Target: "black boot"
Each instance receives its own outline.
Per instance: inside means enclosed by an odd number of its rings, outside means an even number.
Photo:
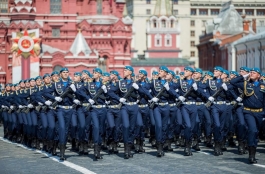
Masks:
[[[135,153],[139,153],[140,149],[139,151],[140,147],[140,139],[136,139],[135,149]]]
[[[134,144],[128,144],[128,153],[130,158],[133,158],[133,154],[131,153],[133,145]]]
[[[99,158],[97,159],[103,159],[103,158],[100,153],[101,151],[101,147],[103,147],[99,145],[97,148],[98,148],[97,151],[97,155]]]
[[[212,140],[212,136],[210,135],[211,136],[207,136],[206,139],[205,143],[206,147],[211,148],[213,147]]]
[[[221,143],[221,150],[223,151],[227,151],[226,144],[226,139],[225,137]]]
[[[191,141],[187,141],[186,139],[186,143],[184,151],[184,155],[187,156],[192,156],[191,147],[192,142]]]
[[[52,143],[52,151],[51,152],[52,156],[56,156],[57,154],[57,152],[56,152],[58,144],[57,141],[51,141]]]
[[[36,138],[33,138],[31,142],[31,146],[32,148],[36,148],[37,145]]]
[[[173,140],[171,139],[167,139],[165,144],[163,150],[168,151],[173,151],[173,148],[171,147],[172,143]]]
[[[215,156],[219,156],[219,146],[220,146],[219,142],[215,142],[214,145],[214,154]]]
[[[236,147],[236,144],[233,138],[233,133],[230,133],[230,135],[228,141],[228,146],[231,147]]]
[[[197,151],[200,151],[199,143],[198,138],[199,137],[195,136],[193,142],[193,147],[192,148]]]
[[[48,143],[46,139],[43,139],[42,144],[42,151],[46,151],[47,153],[48,149]]]
[[[108,143],[108,150],[111,155],[114,151],[114,141],[110,141],[112,142]]]
[[[36,149],[40,150],[41,149],[40,144],[40,140],[38,139],[36,139]]]
[[[174,141],[176,148],[180,146],[180,144],[179,135],[176,135]]]
[[[72,144],[71,151],[77,152],[75,151],[78,151],[76,139],[74,137],[71,141],[71,146]]]
[[[244,153],[244,148],[245,150],[244,146],[243,141],[239,140],[238,143],[238,151],[239,155],[243,155]]]
[[[100,150],[101,150],[99,146],[100,146],[102,145],[94,144],[94,156],[95,160],[102,159],[101,155],[100,154]]]
[[[184,136],[181,136],[180,141],[180,145],[181,147],[185,147],[185,141]]]
[[[252,146],[249,146],[249,162],[250,164],[254,164],[258,162],[257,161],[255,158],[256,151],[256,147]]]
[[[84,155],[88,155],[88,143],[86,142],[85,141],[83,146],[84,150]]]
[[[248,154],[248,146],[246,141],[243,141],[243,144],[244,154]]]
[[[118,148],[117,150],[118,144],[117,142],[113,142],[113,151],[115,154],[119,153]]]
[[[124,146],[124,159],[129,159],[130,158],[129,154],[128,147],[129,144],[125,143]]]
[[[104,136],[102,139],[102,147],[101,145],[102,150],[108,150],[107,143],[107,141]]]
[[[60,160],[63,160],[61,161],[66,160],[65,155],[65,145],[64,144],[60,144]]]
[[[144,140],[140,140],[139,152],[142,153],[146,152],[145,151],[144,147],[143,149],[144,145]]]
[[[154,149],[156,146],[156,142],[155,137],[151,136],[150,135],[149,142]]]
[[[79,149],[79,155],[83,155],[84,153],[84,143],[82,142],[80,142]]]
[[[163,148],[163,144],[162,143],[158,143],[157,146],[157,157],[160,157],[164,156]]]

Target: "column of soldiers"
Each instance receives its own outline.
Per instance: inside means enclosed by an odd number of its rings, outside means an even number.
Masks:
[[[115,69],[109,73],[98,68],[94,69],[92,74],[86,70],[75,72],[73,80],[69,77],[69,72],[67,68],[62,68],[60,72],[55,71],[42,77],[31,78],[26,80],[22,80],[17,84],[6,84],[1,93],[0,104],[4,130],[4,137],[14,142],[21,143],[31,148],[41,149],[56,156],[58,148],[60,160],[65,160],[65,150],[68,139],[72,143],[72,151],[76,151],[81,155],[88,154],[88,148],[94,148],[94,156],[95,160],[102,159],[101,150],[107,150],[111,153],[119,153],[118,148],[123,142],[124,146],[124,159],[133,158],[133,150],[137,153],[145,153],[145,138],[148,137],[152,147],[157,148],[157,157],[163,157],[166,151],[173,151],[172,144],[184,147],[184,156],[192,156],[192,149],[200,151],[199,143],[203,141],[205,146],[213,149],[213,155],[218,156],[227,150],[227,145],[235,147],[235,136],[239,155],[249,154],[249,163],[257,163],[255,156],[259,135],[259,131],[263,132],[261,128],[265,106],[265,75],[257,68],[250,69],[242,66],[239,73],[235,71],[228,71],[218,66],[214,67],[214,72],[206,72],[204,76],[202,70],[198,68],[185,67],[179,77],[165,66],[161,66],[158,72],[153,72],[151,81],[147,79],[148,73],[144,70],[140,70],[136,78],[133,67],[125,66],[123,79]]]

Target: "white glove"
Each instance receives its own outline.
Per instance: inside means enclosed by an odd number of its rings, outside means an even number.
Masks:
[[[136,102],[138,105],[139,101],[139,100],[137,100]]]
[[[106,92],[107,94],[107,89],[105,85],[104,85],[101,87],[105,94]]]
[[[19,105],[19,108],[22,109],[24,107],[21,105]]]
[[[28,104],[27,107],[29,108],[33,108],[33,105],[32,104]]]
[[[133,88],[135,88],[137,91],[139,88],[139,86],[135,83],[132,84]]]
[[[43,105],[43,103],[39,102],[38,101],[38,105],[44,106]]]
[[[76,92],[76,88],[74,84],[71,84],[70,87],[74,92]]]
[[[212,102],[214,101],[214,98],[211,96],[207,99]]]
[[[14,106],[10,106],[10,109],[13,110],[14,108]]]
[[[125,98],[121,98],[118,100],[122,103],[125,103],[126,101],[126,99]]]
[[[193,83],[192,86],[195,91],[199,90],[198,89],[198,87],[196,83]]]
[[[80,105],[80,101],[76,99],[73,101],[76,105]]]
[[[174,100],[177,102],[180,100],[177,98]]]
[[[246,79],[248,77],[249,77],[250,74],[249,73],[242,76]]]
[[[179,89],[176,89],[175,92],[179,92]]]
[[[92,105],[96,102],[94,100],[90,99],[88,100],[91,105]]]
[[[59,102],[63,101],[62,100],[62,98],[60,97],[55,97],[55,100]]]
[[[108,106],[110,103],[110,101],[105,101],[105,102]]]
[[[181,96],[179,96],[178,99],[183,102],[186,100],[185,97]]]
[[[225,91],[229,90],[228,89],[227,85],[224,83],[223,82],[222,86]]]
[[[241,102],[243,99],[241,97],[237,97],[236,101],[239,102]]]
[[[3,106],[2,104],[2,108],[5,108],[4,104]]]
[[[157,103],[159,100],[157,97],[155,97],[151,99],[153,102]]]
[[[168,92],[169,89],[169,85],[167,81],[164,85],[164,86]]]
[[[49,106],[53,103],[52,102],[48,100],[49,101],[45,101],[45,103],[48,107]]]

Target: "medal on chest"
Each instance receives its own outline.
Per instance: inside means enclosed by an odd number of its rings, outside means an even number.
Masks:
[[[160,91],[162,87],[160,86],[162,86],[161,81],[157,80],[152,81],[154,82],[154,87],[155,91],[159,92]]]
[[[55,88],[58,94],[62,94],[63,92],[62,84],[60,82],[56,83],[58,82],[55,82]]]
[[[181,86],[181,89],[183,92],[187,92],[188,88],[188,82],[186,81],[182,81],[180,82]]]
[[[214,80],[209,80],[209,83],[210,89],[216,91],[217,90],[216,81]]]
[[[89,91],[90,94],[95,95],[96,93],[96,87],[94,83],[90,83],[88,87]]]
[[[120,86],[120,90],[122,93],[126,93],[127,91],[127,82],[125,80],[121,80],[123,81],[120,81],[120,85],[118,86]]]

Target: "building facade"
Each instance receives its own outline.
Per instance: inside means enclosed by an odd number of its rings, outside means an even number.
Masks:
[[[82,1],[70,0],[66,1],[58,0],[38,0],[34,1],[30,0],[8,0],[10,1],[1,0],[1,6],[0,27],[0,83],[7,83],[12,82],[12,61],[11,48],[12,42],[11,38],[13,32],[22,32],[25,30],[38,29],[41,40],[40,71],[40,75],[51,72],[54,70],[58,70],[62,67],[68,67],[72,74],[83,69],[91,70],[96,67],[100,67],[105,71],[116,70],[123,74],[124,65],[131,64],[131,57],[132,19],[128,16],[124,15],[125,0],[92,0]]]
[[[212,19],[218,16],[222,7],[222,4],[227,1],[213,0],[209,1],[205,0],[170,0],[169,3],[172,13],[177,19],[178,24],[180,33],[179,35],[180,39],[179,49],[183,51],[178,55],[182,58],[185,58],[191,61],[195,61],[195,66],[199,66],[199,59],[198,61],[199,54],[196,46],[199,42],[200,36],[205,34],[205,25],[208,20]],[[161,0],[126,0],[127,4],[128,13],[133,19],[133,24],[134,36],[132,40],[133,50],[138,52],[134,56],[141,56],[145,54],[144,51],[147,50],[148,45],[147,44],[146,29],[148,25],[147,21],[154,13],[157,1],[163,1]],[[241,0],[233,0],[233,3],[236,10],[241,14],[245,13],[248,20],[256,19],[257,32],[264,30],[265,22],[265,1],[261,0],[254,0],[256,1],[248,0],[245,1]]]

